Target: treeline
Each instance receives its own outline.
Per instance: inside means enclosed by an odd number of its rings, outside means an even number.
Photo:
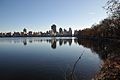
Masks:
[[[111,38],[120,39],[120,4],[119,0],[109,0],[104,7],[109,15],[109,17],[99,22],[99,24],[95,24],[91,26],[93,27],[89,28],[88,28],[81,30],[79,30],[78,35],[78,37],[85,36],[83,37],[87,36],[85,37],[90,37],[105,38]]]
[[[114,19],[106,18],[108,19],[104,19],[104,20],[99,23],[101,24],[94,25],[90,28],[87,28],[83,30],[79,30],[78,36],[87,36],[94,37],[103,38],[101,37],[106,38],[120,38],[120,19]]]

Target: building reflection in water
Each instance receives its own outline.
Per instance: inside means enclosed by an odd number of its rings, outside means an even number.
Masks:
[[[26,47],[27,43],[27,40],[25,39],[24,38],[23,43]]]
[[[68,45],[71,46],[74,39],[74,43],[79,44],[77,45],[82,45],[83,47],[91,49],[92,52],[99,55],[100,58],[103,62],[100,72],[97,75],[96,73],[95,79],[100,79],[100,80],[104,79],[99,76],[104,75],[101,73],[105,72],[104,74],[105,78],[107,76],[109,76],[109,77],[113,75],[110,73],[116,74],[114,75],[118,75],[120,70],[120,68],[118,69],[119,68],[114,68],[114,69],[112,68],[116,66],[120,67],[120,42],[114,41],[116,42],[111,41],[97,40],[80,39],[73,38],[75,39],[69,38],[58,38],[60,39],[53,37],[55,38],[50,38],[46,39],[48,38],[43,39],[39,38],[33,39],[35,38],[31,39],[24,39],[23,42],[24,45],[27,45],[27,42],[32,43],[38,42],[39,43],[46,42],[51,44],[51,47],[52,49],[56,49],[57,48],[57,44],[58,42],[58,46]],[[105,69],[107,68],[111,67],[110,68],[112,69]],[[117,80],[117,76],[116,76],[115,80]],[[20,42],[19,40],[18,42]]]
[[[63,40],[61,39],[59,39],[59,45],[62,46],[63,42]]]
[[[9,42],[10,44],[13,43],[17,44],[18,43],[23,43],[23,45],[26,45],[24,46],[31,44],[37,43],[41,43],[46,42],[50,44],[52,49],[56,49],[59,46],[67,45],[71,46],[73,41],[75,44],[82,45],[83,47],[91,49],[92,52],[99,55],[99,57],[103,62],[100,72],[100,73],[97,74],[95,78],[98,80],[98,79],[103,80],[99,78],[101,78],[100,75],[102,75],[103,72],[107,72],[103,74],[105,75],[105,76],[109,74],[110,77],[111,75],[110,73],[115,73],[113,74],[118,75],[120,71],[120,67],[119,69],[120,65],[120,42],[118,41],[119,42],[115,41],[111,41],[97,40],[81,39],[75,39],[77,38],[72,39],[72,37],[70,38],[57,38],[53,37],[55,38],[13,38],[15,39],[11,38],[5,39],[6,38],[1,38],[0,41],[1,43],[5,42]],[[114,79],[112,80],[116,80],[118,79]],[[105,69],[108,68],[110,69]],[[113,67],[114,69],[112,69]],[[113,70],[113,72],[111,71]],[[109,73],[107,73],[108,71]],[[102,71],[103,70],[105,71]]]
[[[27,44],[32,43],[41,43],[46,42],[51,44],[51,48],[54,49],[58,48],[57,47],[57,42],[59,46],[60,46],[64,45],[69,44],[70,47],[72,44],[72,40],[74,39],[70,38],[58,38],[52,37],[54,38],[47,38],[49,39],[45,38],[41,39],[43,38],[27,38],[19,39],[22,41],[18,41],[18,43],[22,42],[24,46],[25,45],[26,47]]]
[[[45,43],[45,42],[49,44],[50,44],[52,49],[55,49],[59,46],[67,45],[71,46],[73,41],[74,42],[76,42],[72,40],[76,40],[72,37],[25,37],[23,38],[19,37],[17,38],[1,38],[0,41],[1,42],[3,43],[4,42],[18,44],[19,43],[23,43],[24,46],[31,44],[38,43]]]
[[[57,43],[56,38],[52,38],[51,41],[51,48],[56,49],[56,41]]]

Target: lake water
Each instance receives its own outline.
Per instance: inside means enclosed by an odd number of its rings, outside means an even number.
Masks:
[[[55,38],[39,37],[32,37],[28,38],[0,38],[0,80],[70,80],[70,78],[74,78],[74,80],[91,80],[100,69],[101,63],[102,65],[102,59],[94,49],[95,48],[90,46],[93,44],[87,41],[80,41],[77,39],[73,37],[72,38],[68,37],[64,37],[60,38],[60,37]],[[99,51],[99,47],[98,49],[96,45],[97,51]]]

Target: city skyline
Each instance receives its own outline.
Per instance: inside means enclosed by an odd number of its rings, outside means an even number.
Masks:
[[[12,32],[16,31],[20,31],[24,28],[26,28],[31,31],[45,31],[49,30],[49,25],[54,24],[55,24],[59,27],[60,27],[64,28],[69,29],[70,26],[73,30],[73,31],[77,29],[81,29],[85,28],[90,27],[93,25],[91,24],[97,23],[106,17],[106,14],[103,8],[102,8],[106,2],[106,0],[90,0],[92,1],[84,0],[75,0],[77,1],[71,0],[49,0],[28,0],[0,0],[0,13],[1,11],[0,18],[0,32],[7,32],[11,31]]]
[[[54,24],[52,24],[51,27],[51,29],[47,31],[43,32],[44,31],[40,31],[36,32],[31,30],[32,31],[25,29],[27,28],[22,29],[24,30],[19,32],[18,31],[10,32],[0,32],[0,37],[70,37],[78,35],[77,34],[75,34],[79,32],[76,30],[74,35],[74,33],[72,33],[72,28],[69,28],[69,30],[64,29],[66,28],[62,29],[60,26],[59,31],[56,30],[57,26]]]

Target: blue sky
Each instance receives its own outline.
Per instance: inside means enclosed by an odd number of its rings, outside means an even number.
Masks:
[[[50,30],[50,26],[53,24],[56,24],[57,26],[57,31],[60,27],[68,29],[70,26],[73,30],[78,29],[82,29],[87,27],[91,27],[92,24],[97,23],[103,19],[106,18],[107,14],[106,14],[104,9],[102,8],[105,4],[107,0],[0,0],[0,32],[5,32],[12,31],[10,32],[17,31],[22,31],[23,28],[27,28],[28,30],[37,31],[43,31]]]

